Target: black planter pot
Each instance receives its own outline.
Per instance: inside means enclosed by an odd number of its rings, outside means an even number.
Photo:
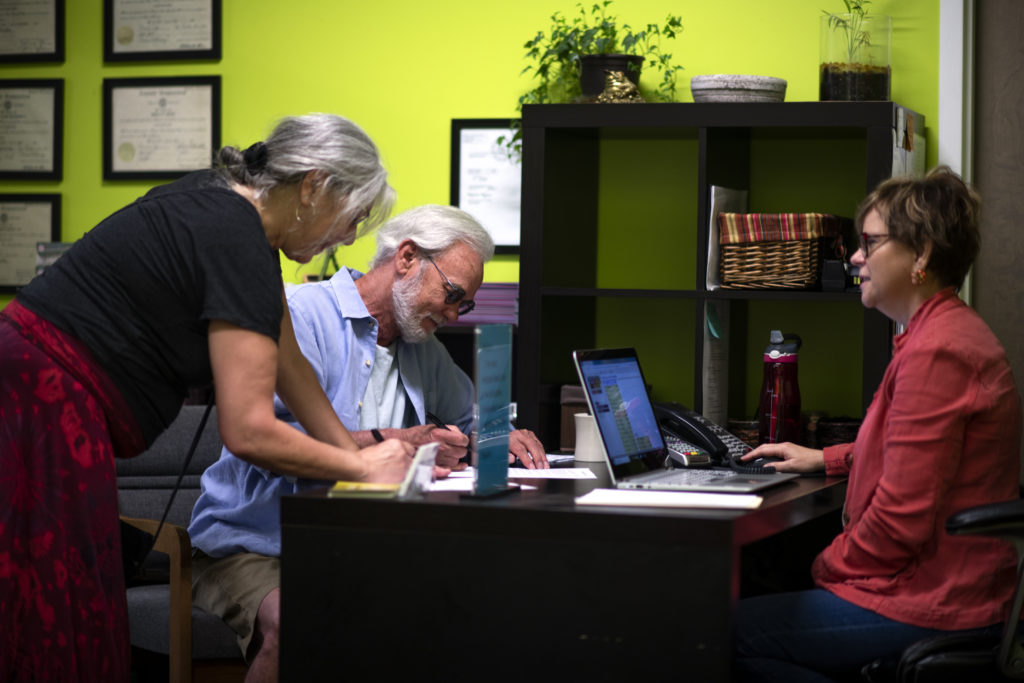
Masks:
[[[604,90],[607,71],[621,71],[636,85],[638,86],[643,59],[641,56],[622,54],[581,55],[581,71],[580,80],[583,96],[597,96]]]

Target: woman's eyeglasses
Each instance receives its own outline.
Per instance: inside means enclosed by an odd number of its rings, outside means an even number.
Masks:
[[[458,315],[461,316],[471,312],[475,307],[475,301],[465,299],[466,293],[462,287],[451,282],[429,255],[423,255],[435,268],[443,280],[442,284],[445,290],[445,303],[448,305],[458,303]]]
[[[873,234],[865,232],[860,232],[859,246],[864,252],[866,258],[872,254],[876,249],[890,239],[889,234]]]

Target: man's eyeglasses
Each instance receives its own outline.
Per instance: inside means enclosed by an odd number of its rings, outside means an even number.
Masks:
[[[475,301],[465,299],[466,293],[462,287],[451,282],[429,255],[424,254],[424,256],[434,267],[442,278],[445,291],[445,304],[451,304],[459,303],[458,312],[459,316],[467,314],[475,308]]]
[[[859,246],[864,252],[866,258],[872,254],[875,250],[890,238],[889,234],[873,234],[865,232],[860,232]]]

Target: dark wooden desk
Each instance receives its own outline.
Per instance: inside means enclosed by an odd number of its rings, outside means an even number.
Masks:
[[[729,681],[731,667],[730,606],[739,594],[740,556],[742,548],[841,509],[845,492],[845,479],[803,478],[766,491],[763,506],[753,511],[575,507],[573,497],[608,482],[605,472],[598,480],[533,480],[540,488],[483,501],[437,492],[421,503],[329,498],[322,492],[282,499],[282,610],[281,681],[377,680],[381,679],[490,681],[545,677],[545,672],[565,672],[577,680],[658,680]]]

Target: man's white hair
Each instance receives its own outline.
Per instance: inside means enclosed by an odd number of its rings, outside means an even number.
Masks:
[[[468,213],[456,207],[439,205],[423,205],[406,211],[388,220],[377,232],[377,251],[370,265],[371,268],[390,261],[403,241],[412,240],[425,255],[433,257],[460,242],[468,245],[479,255],[483,263],[488,262],[494,255],[494,241],[484,227]]]

